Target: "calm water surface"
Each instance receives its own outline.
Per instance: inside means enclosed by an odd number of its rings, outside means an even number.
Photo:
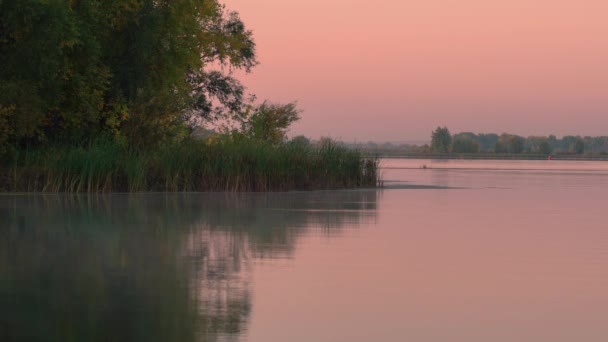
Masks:
[[[574,341],[604,341],[608,340],[608,162],[518,161],[444,161],[383,159],[382,163],[386,189],[378,190],[252,194],[123,194],[88,196],[46,195],[0,195],[0,341]]]

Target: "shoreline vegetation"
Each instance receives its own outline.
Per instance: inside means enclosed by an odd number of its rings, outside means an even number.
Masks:
[[[440,159],[478,159],[501,160],[565,160],[596,161],[608,160],[608,136],[579,136],[567,135],[559,138],[554,135],[544,136],[531,136],[525,137],[513,134],[505,133],[500,134],[463,132],[452,135],[447,127],[438,127],[432,132],[430,144],[409,144],[377,143],[371,142],[350,144],[351,147],[360,150],[366,155],[373,155],[383,158]]]
[[[21,192],[59,192],[76,193],[164,191],[168,192],[189,191],[220,191],[245,192],[335,189],[376,187],[379,181],[377,158],[367,158],[359,152],[342,146],[328,139],[316,145],[294,140],[279,144],[262,143],[246,140],[221,139],[212,143],[193,139],[187,139],[177,144],[169,144],[147,151],[130,150],[112,142],[99,142],[86,148],[70,146],[18,152],[12,163],[3,163],[0,169],[0,191]]]
[[[277,191],[375,187],[380,184],[377,155],[384,154],[324,139],[312,144],[305,136],[287,140],[288,128],[301,117],[294,102],[283,104],[257,100],[235,76],[237,71],[249,73],[258,63],[253,32],[246,27],[237,12],[230,10],[219,0],[200,1],[178,0],[163,2],[152,0],[133,0],[115,1],[102,6],[93,1],[0,1],[0,191],[38,192],[211,191]],[[549,154],[558,151],[608,151],[608,138],[564,137],[560,142],[552,136],[526,139],[512,135],[461,133],[452,137],[446,127],[438,128],[433,134],[433,143],[412,151],[434,153],[428,156],[438,157],[445,154],[494,151],[502,157],[523,152]],[[195,138],[197,130],[210,134]]]
[[[284,104],[257,100],[235,76],[237,71],[248,73],[258,64],[253,32],[246,27],[238,13],[229,9],[219,0],[200,1],[180,0],[167,1],[143,0],[114,1],[104,5],[85,1],[23,1],[0,1],[0,191],[40,192],[233,191],[276,191],[376,187],[378,180],[378,161],[327,139],[312,145],[306,138],[288,140],[286,134],[292,123],[300,119],[300,111],[293,102]],[[211,132],[205,139],[195,138],[197,130]]]
[[[420,159],[469,160],[548,160],[549,155],[541,154],[507,154],[485,153],[406,153],[395,151],[387,151],[379,150],[369,151],[363,150],[363,156],[372,156],[377,158],[394,159]],[[608,155],[600,154],[588,155],[564,154],[551,154],[551,160],[560,161],[608,161]]]

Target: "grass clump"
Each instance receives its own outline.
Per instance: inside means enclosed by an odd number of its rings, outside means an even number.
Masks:
[[[302,144],[295,141],[275,144],[248,139],[218,139],[212,143],[191,139],[168,144],[149,150],[134,151],[113,142],[98,142],[86,147],[52,147],[34,151],[17,151],[12,161],[4,161],[0,167],[0,190],[26,192],[127,192],[150,191],[276,191],[375,187],[378,181],[378,161],[374,158],[366,158],[358,151],[346,148],[330,140],[325,140],[318,145]]]

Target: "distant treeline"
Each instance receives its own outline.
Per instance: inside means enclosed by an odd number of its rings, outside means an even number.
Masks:
[[[554,135],[544,136],[533,136],[525,137],[513,134],[505,133],[500,135],[492,133],[486,134],[477,134],[469,132],[462,132],[451,136],[448,129],[439,127],[432,133],[431,152],[477,153],[502,153],[519,154],[523,153],[530,154],[599,154],[608,152],[608,136],[594,137],[570,136],[565,136],[559,139]]]
[[[398,154],[463,153],[496,154],[509,154],[513,155],[522,154],[547,155],[555,154],[562,155],[608,155],[608,136],[593,137],[589,136],[575,136],[569,135],[558,139],[555,135],[543,136],[531,136],[525,137],[513,134],[503,133],[499,135],[494,133],[481,133],[463,132],[452,135],[446,127],[439,127],[432,133],[431,144],[418,145],[412,144],[377,143],[373,142],[351,144],[351,146],[367,152],[372,152],[390,154]]]

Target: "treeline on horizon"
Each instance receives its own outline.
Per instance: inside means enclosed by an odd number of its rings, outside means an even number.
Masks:
[[[237,13],[226,9],[218,0],[193,1],[189,0],[127,0],[61,1],[16,0],[0,2],[0,190],[19,191],[73,191],[218,190],[255,191],[356,186],[375,186],[377,163],[329,141],[321,146],[288,142],[286,133],[291,124],[301,117],[294,103],[280,104],[264,101],[259,103],[234,76],[234,71],[250,72],[258,63],[252,32],[247,29]],[[217,133],[213,139],[194,139],[191,133],[199,127],[212,127]]]
[[[479,154],[565,155],[608,155],[608,136],[575,136],[569,135],[559,138],[554,135],[544,136],[532,136],[524,137],[519,135],[506,133],[499,134],[491,133],[483,133],[461,132],[452,135],[447,127],[439,127],[431,134],[431,143],[422,145],[406,144],[380,143],[370,142],[363,144],[354,144],[354,146],[365,151],[420,154],[440,153]]]

